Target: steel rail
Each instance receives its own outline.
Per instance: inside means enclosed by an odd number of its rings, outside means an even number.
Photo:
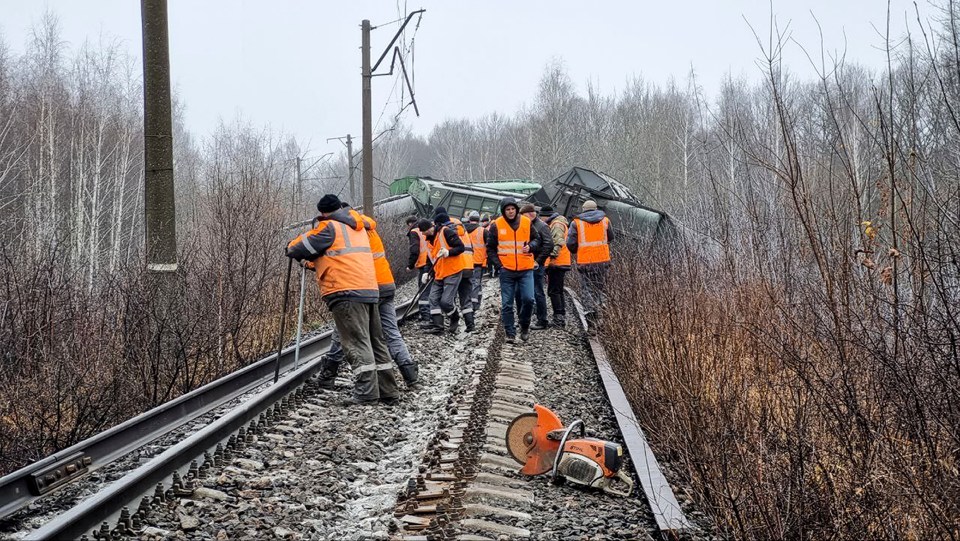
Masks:
[[[105,431],[0,478],[0,519],[8,516],[56,490],[40,492],[38,485],[45,477],[58,489],[151,442],[190,421],[260,386],[272,382],[277,357],[275,353],[173,400],[141,414]],[[332,331],[328,331],[301,342],[300,353],[302,359],[310,359],[328,350]],[[283,350],[280,360],[281,371],[285,373],[294,367],[294,346]],[[73,469],[75,477],[68,479],[68,467]],[[408,301],[397,307],[405,308]]]
[[[658,461],[642,430],[617,376],[611,366],[604,348],[596,337],[590,335],[584,309],[575,293],[567,286],[566,291],[571,296],[580,321],[584,329],[610,404],[613,410],[627,449],[662,538],[667,539],[677,538],[681,532],[695,530],[695,526],[686,517],[669,483],[663,474]]]

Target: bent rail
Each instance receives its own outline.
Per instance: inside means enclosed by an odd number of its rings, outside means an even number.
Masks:
[[[694,525],[687,519],[675,496],[673,490],[663,474],[658,462],[639,424],[619,381],[610,364],[603,347],[595,336],[588,335],[588,340],[609,401],[613,410],[626,446],[661,535],[664,539],[675,538],[677,533],[694,529]],[[588,327],[584,310],[578,298],[570,288],[565,288],[573,301],[581,323],[585,331]]]

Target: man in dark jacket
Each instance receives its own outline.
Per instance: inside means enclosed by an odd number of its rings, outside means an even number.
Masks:
[[[445,213],[436,215],[433,223],[426,224],[422,222],[420,226],[430,246],[431,259],[433,263],[434,281],[429,294],[430,312],[433,324],[429,332],[439,334],[443,332],[445,324],[445,316],[450,318],[450,330],[455,332],[459,323],[459,316],[456,305],[463,268],[461,256],[465,248],[457,232],[456,225],[451,222],[449,216]],[[429,226],[424,229],[424,224]],[[469,299],[467,291],[467,303]]]
[[[355,375],[354,394],[345,405],[359,404],[396,403],[400,397],[388,348],[384,341],[378,307],[379,293],[369,239],[363,225],[346,209],[341,209],[341,202],[335,195],[326,194],[316,206],[322,215],[314,228],[291,241],[287,247],[287,256],[298,260],[311,262],[315,270],[322,297],[333,316],[346,358],[350,363]]]
[[[553,243],[551,231],[545,223],[538,219],[538,214],[533,204],[525,204],[520,210],[521,214],[531,220],[532,226],[537,238],[538,248],[534,255],[535,266],[533,271],[534,281],[534,291],[536,322],[530,327],[534,330],[546,329],[549,325],[545,289],[545,263],[553,250]]]
[[[470,299],[473,305],[474,313],[479,309],[482,298],[482,275],[487,263],[486,248],[487,237],[488,237],[486,229],[481,225],[480,218],[480,214],[476,211],[471,211],[468,215],[468,220],[464,224],[465,230],[470,237],[473,248],[473,256],[474,264],[471,276],[471,294]]]
[[[411,216],[406,219],[408,230],[407,236],[409,247],[407,270],[411,271],[415,269],[418,271],[418,283],[424,285],[429,278],[427,276],[430,272],[427,243],[423,234],[419,228],[419,224],[420,220],[415,216]],[[421,321],[427,323],[431,323],[428,294],[426,292],[420,296],[418,303],[418,309]]]
[[[529,339],[529,326],[534,304],[533,273],[535,262],[534,254],[539,250],[538,238],[529,219],[519,214],[519,207],[515,199],[508,197],[501,201],[501,216],[492,223],[487,242],[487,254],[496,269],[500,271],[501,299],[501,317],[504,325],[507,343],[515,342],[516,330],[514,316],[514,303],[518,290],[520,297],[519,319],[521,339],[525,341]]]

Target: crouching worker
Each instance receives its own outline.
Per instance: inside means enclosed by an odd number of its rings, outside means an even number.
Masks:
[[[379,294],[370,242],[362,222],[358,221],[347,209],[341,209],[341,202],[334,194],[323,195],[317,206],[321,214],[315,228],[291,241],[287,248],[287,256],[300,261],[312,261],[322,296],[332,314],[340,337],[345,357],[352,367],[355,379],[353,396],[343,405],[373,405],[381,402],[392,405],[399,401],[399,392],[388,350],[383,338],[378,306]]]

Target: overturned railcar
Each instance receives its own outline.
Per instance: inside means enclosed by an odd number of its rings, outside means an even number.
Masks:
[[[487,181],[466,183],[441,180],[425,176],[400,178],[392,183],[390,189],[394,201],[408,193],[409,202],[403,201],[403,208],[415,207],[417,215],[429,217],[437,207],[444,207],[451,216],[461,217],[473,210],[493,216],[498,215],[500,199],[510,196],[520,201],[529,201],[540,206],[550,205],[558,212],[570,217],[578,213],[584,201],[592,199],[606,212],[615,228],[622,234],[658,244],[676,235],[675,227],[666,213],[646,206],[623,184],[608,175],[579,167],[574,167],[551,181],[543,184],[522,180]]]

